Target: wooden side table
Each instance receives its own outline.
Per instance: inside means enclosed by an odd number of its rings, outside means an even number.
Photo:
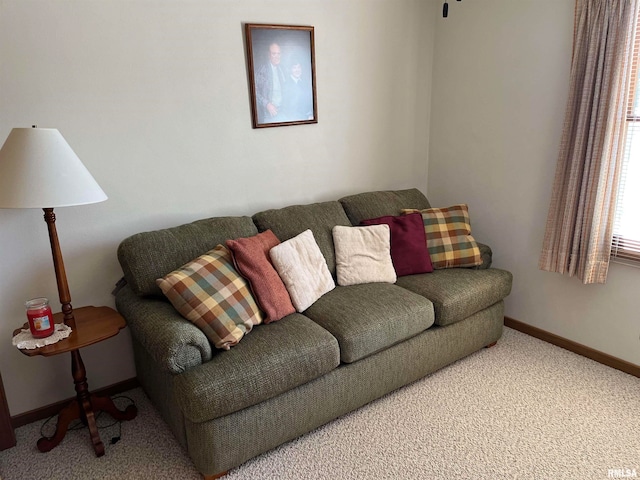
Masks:
[[[70,336],[54,344],[35,349],[20,349],[22,353],[28,356],[50,356],[70,352],[72,359],[72,374],[77,394],[75,399],[60,411],[55,433],[52,437],[43,437],[38,440],[37,447],[42,452],[48,452],[58,445],[65,436],[71,421],[79,418],[88,426],[95,453],[98,457],[104,455],[105,449],[98,432],[94,412],[99,411],[105,411],[118,420],[130,420],[136,417],[137,409],[134,405],[129,405],[123,412],[117,409],[110,397],[97,396],[89,392],[86,376],[86,372],[79,349],[94,344],[119,334],[120,330],[126,326],[124,318],[111,308],[89,306],[73,310],[76,325]],[[64,318],[61,312],[54,315],[54,323],[62,323]],[[19,333],[21,329],[17,329],[14,334]],[[22,328],[29,328],[27,324]]]

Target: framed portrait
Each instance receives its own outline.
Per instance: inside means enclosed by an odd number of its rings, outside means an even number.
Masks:
[[[258,128],[317,123],[317,108],[315,75],[314,26],[296,26],[253,24],[245,24],[253,128]]]

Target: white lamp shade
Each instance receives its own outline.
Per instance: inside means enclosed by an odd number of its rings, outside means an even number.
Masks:
[[[0,208],[52,208],[97,203],[107,199],[106,195],[57,129],[43,128],[13,128],[0,151]]]

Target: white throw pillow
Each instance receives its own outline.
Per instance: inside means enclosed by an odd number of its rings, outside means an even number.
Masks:
[[[333,235],[336,257],[336,268],[338,285],[344,286],[357,284],[382,282],[395,283],[397,279],[396,273],[392,262],[390,250],[390,229],[387,224],[358,227],[334,226]]]
[[[298,312],[304,311],[323,295],[336,287],[327,265],[326,261],[317,244],[311,230],[306,230],[300,234],[272,248],[269,252],[273,264],[286,287],[294,306]]]

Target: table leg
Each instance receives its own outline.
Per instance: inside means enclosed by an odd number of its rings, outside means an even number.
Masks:
[[[51,437],[43,437],[38,440],[37,447],[41,452],[48,452],[60,443],[66,434],[70,422],[81,417],[78,402],[74,400],[61,410],[59,414],[55,434]]]
[[[137,409],[134,405],[130,405],[123,411],[118,410],[111,398],[94,395],[89,392],[86,377],[86,371],[79,350],[73,350],[72,355],[72,372],[77,393],[76,398],[59,413],[55,434],[51,437],[43,437],[38,440],[37,447],[42,452],[48,452],[59,444],[65,436],[71,421],[79,418],[89,429],[91,439],[96,456],[101,457],[105,452],[105,448],[100,438],[94,415],[94,411],[104,411],[110,414],[115,420],[131,420],[137,415]]]
[[[91,402],[95,411],[103,411],[111,415],[114,419],[122,421],[125,420],[132,420],[137,414],[137,410],[136,406],[132,404],[127,406],[127,407],[124,411],[118,410],[110,397],[100,396],[91,394]]]
[[[74,349],[71,353],[72,357],[72,374],[74,379],[75,387],[77,394],[77,401],[80,407],[80,417],[84,423],[88,426],[95,453],[99,457],[104,455],[104,445],[100,439],[91,402],[91,396],[89,392],[86,376],[86,370],[79,351]]]

